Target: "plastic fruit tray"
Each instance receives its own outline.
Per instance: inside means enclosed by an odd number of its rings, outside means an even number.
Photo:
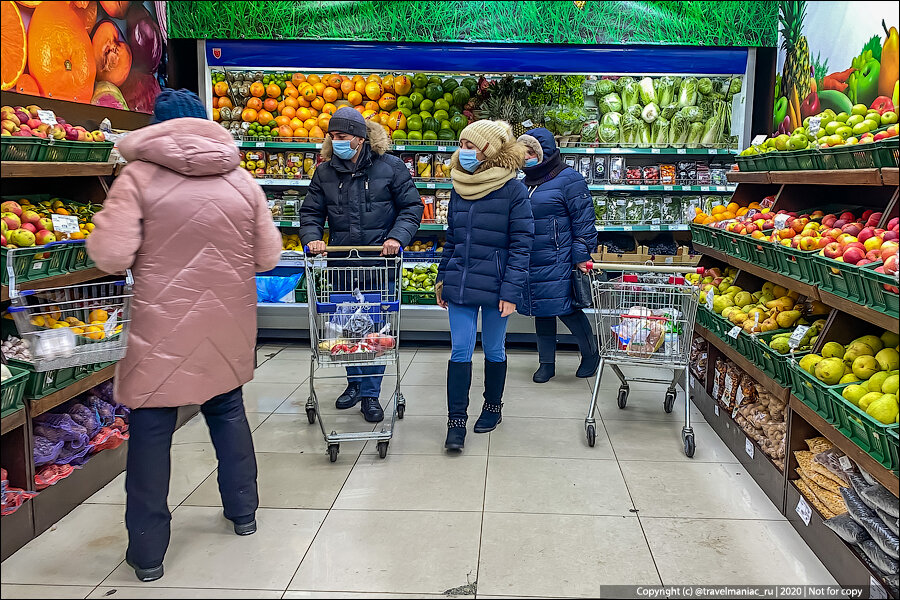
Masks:
[[[2,385],[2,392],[0,392],[0,414],[4,416],[17,410],[24,407],[23,399],[29,376],[28,370],[22,368],[14,365],[8,365],[12,377],[5,380]]]
[[[46,143],[42,138],[4,136],[0,142],[0,158],[4,161],[37,161],[43,148],[45,147]]]
[[[94,261],[90,259],[86,249],[86,244],[81,243],[79,244],[74,244],[70,252],[68,271],[78,271],[93,268],[95,265]]]
[[[435,305],[437,304],[435,292],[419,291],[403,291],[401,294],[401,300],[402,304],[415,305]]]
[[[25,397],[32,399],[39,399],[70,385],[80,379],[87,376],[90,372],[79,371],[79,367],[69,367],[41,372],[36,372],[33,365],[28,362],[12,359],[10,363],[25,371],[29,374],[24,392]]]
[[[869,307],[875,310],[900,319],[900,296],[897,292],[886,289],[885,286],[892,286],[895,290],[898,286],[897,280],[888,275],[876,272],[875,269],[883,263],[879,262],[866,265],[858,270],[860,282],[864,294]]]
[[[710,239],[710,229],[708,226],[692,223],[690,227],[693,242],[705,246],[711,246]]]
[[[807,351],[795,352],[789,355],[780,354],[768,346],[768,342],[777,334],[789,330],[777,330],[754,336],[754,342],[751,348],[751,360],[765,373],[777,383],[783,387],[789,387],[791,383],[789,358],[793,357],[797,361],[809,352]]]
[[[788,360],[788,371],[790,378],[792,394],[816,412],[828,422],[833,425],[837,425],[837,417],[834,412],[832,399],[828,392],[833,388],[841,388],[848,384],[839,384],[835,386],[828,386],[806,371],[799,365],[799,361]]]
[[[37,160],[48,162],[107,162],[114,144],[110,142],[85,142],[65,140],[48,140],[42,148]]]
[[[864,290],[862,279],[860,275],[860,267],[839,261],[834,260],[815,254],[813,258],[813,266],[815,270],[815,279],[814,284],[824,290],[854,302],[865,304],[867,299]]]
[[[738,254],[741,259],[758,265],[768,270],[777,271],[779,267],[779,256],[778,249],[775,243],[769,241],[757,239],[749,235],[738,235],[736,242],[736,246]],[[768,236],[772,231],[763,232]]]
[[[804,251],[785,246],[777,243],[776,247],[777,266],[776,271],[791,278],[810,284],[816,284],[818,281],[818,272],[814,263],[814,257],[818,254],[819,250]]]
[[[821,157],[820,151],[816,149],[805,149],[785,152],[781,152],[779,158],[784,161],[785,170],[791,171],[798,170],[819,170],[824,168]]]
[[[892,167],[898,167],[897,156],[898,141],[896,137],[872,143],[860,144],[821,149],[822,161],[826,169],[854,169]]]
[[[852,384],[829,387],[829,399],[837,421],[834,425],[838,430],[871,456],[878,462],[888,469],[895,470],[899,467],[896,441],[898,428],[897,424],[885,425],[869,415],[865,411],[846,400],[842,396],[843,389]]]
[[[39,247],[16,249],[14,269],[16,281],[21,283],[63,274],[67,271],[70,261],[70,254],[73,246],[67,243],[47,248]],[[8,284],[8,271],[7,264],[9,252],[7,248],[0,248],[0,277],[4,286]]]

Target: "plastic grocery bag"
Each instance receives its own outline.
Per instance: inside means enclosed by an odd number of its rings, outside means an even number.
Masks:
[[[294,302],[294,297],[293,293],[304,273],[298,273],[293,275],[284,277],[280,276],[256,276],[258,302],[277,303]]]
[[[849,513],[844,513],[824,521],[825,525],[834,531],[841,539],[850,544],[858,544],[871,538],[863,527],[853,519]]]
[[[897,535],[892,532],[878,516],[875,512],[864,503],[855,490],[848,488],[841,488],[841,493],[850,514],[868,533],[883,553],[894,559],[895,567],[892,571],[883,567],[871,554],[866,552],[870,559],[886,572],[897,573],[896,560],[900,555],[900,540]]]

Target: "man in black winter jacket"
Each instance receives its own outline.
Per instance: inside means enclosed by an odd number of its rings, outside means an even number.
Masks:
[[[383,125],[365,119],[354,108],[344,107],[337,110],[329,122],[328,133],[320,153],[326,161],[318,166],[300,210],[300,238],[311,254],[321,254],[327,246],[322,240],[326,219],[329,227],[329,244],[336,246],[382,246],[382,256],[393,256],[410,243],[417,232],[423,215],[423,206],[420,196],[404,163],[397,157],[388,153],[390,142]],[[335,402],[338,409],[350,408],[361,402],[361,411],[368,422],[380,422],[384,416],[379,397],[384,367],[348,367],[348,386]]]

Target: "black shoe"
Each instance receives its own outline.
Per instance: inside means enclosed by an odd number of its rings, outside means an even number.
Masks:
[[[448,421],[448,429],[445,444],[445,449],[450,450],[463,450],[466,433],[465,420],[461,419],[457,419]]]
[[[466,433],[467,411],[472,374],[472,362],[459,362],[449,361],[447,375],[448,425],[448,430],[445,445],[446,450],[463,450]]]
[[[541,384],[547,382],[555,376],[555,364],[551,363],[541,363],[538,370],[533,374],[533,382]]]
[[[502,400],[507,372],[507,362],[494,362],[486,360],[484,374],[485,381],[484,402],[481,414],[473,429],[474,433],[484,433],[493,431],[502,420],[501,410],[503,405]]]
[[[257,530],[257,524],[255,519],[248,523],[240,524],[234,522],[234,533],[240,536],[245,536],[254,534]]]
[[[147,569],[143,569],[136,566],[126,557],[126,564],[133,569],[137,578],[142,582],[150,582],[155,581],[163,577],[164,569],[162,564],[156,567]]]
[[[583,356],[576,374],[577,378],[586,378],[593,377],[596,373],[598,369],[600,361],[599,351],[587,356]]]
[[[360,400],[360,384],[355,382],[350,382],[344,392],[337,398],[335,405],[337,409],[349,409],[356,405]]]
[[[366,421],[375,423],[380,422],[384,419],[384,413],[378,398],[372,397],[361,397],[361,411]]]

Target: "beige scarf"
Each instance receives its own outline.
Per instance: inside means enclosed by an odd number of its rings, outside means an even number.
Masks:
[[[451,178],[455,191],[463,198],[471,201],[480,199],[503,186],[506,182],[515,177],[517,171],[503,167],[497,166],[470,173],[461,168],[451,168]]]

